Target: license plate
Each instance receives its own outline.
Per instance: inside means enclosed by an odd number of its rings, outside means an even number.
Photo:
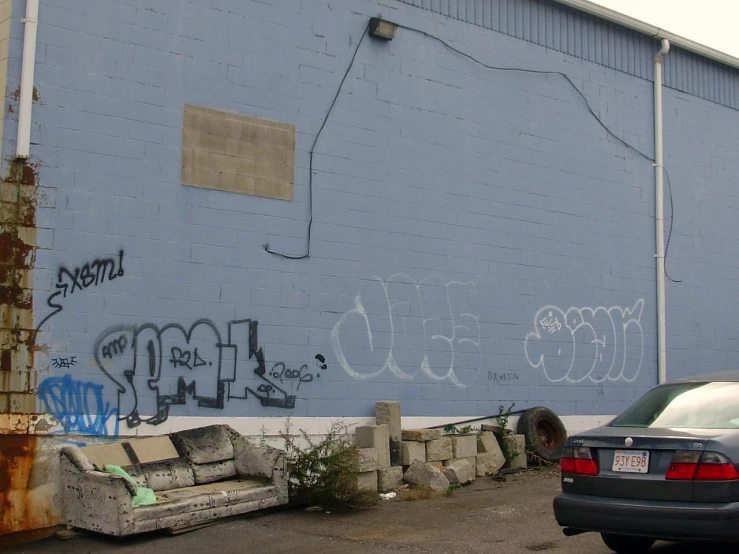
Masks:
[[[612,471],[617,472],[642,473],[648,473],[649,461],[649,451],[615,450]]]

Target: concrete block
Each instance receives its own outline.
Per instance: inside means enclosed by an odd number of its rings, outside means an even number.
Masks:
[[[498,455],[494,453],[481,453],[476,456],[476,472],[477,476],[492,475],[496,474],[505,464],[505,459],[502,455]]]
[[[500,446],[496,437],[492,432],[488,431],[484,431],[477,435],[477,453],[495,453],[501,451]]]
[[[373,426],[363,426],[357,427],[355,435],[355,445],[361,448],[376,448],[378,455],[378,468],[386,468],[391,466],[389,436],[389,427],[385,424]]]
[[[471,467],[476,467],[476,460],[477,456],[471,456],[473,457],[460,458],[467,461],[473,466]],[[457,461],[456,459],[451,459],[453,460],[448,460],[443,462],[443,463],[445,467]]]
[[[402,440],[407,441],[425,441],[436,440],[441,438],[441,431],[434,429],[426,429],[410,430],[404,429],[406,430],[402,430]]]
[[[495,433],[505,430],[501,427],[496,425],[482,424],[480,427],[482,431],[487,431]]]
[[[462,435],[458,436],[452,436],[453,458],[457,459],[476,456],[477,452],[477,439],[476,435]]]
[[[365,472],[372,471],[378,469],[378,452],[376,448],[358,448],[359,456],[359,472]]]
[[[393,466],[395,467],[382,468],[377,471],[378,481],[378,490],[381,492],[388,492],[397,489],[402,485],[403,477],[403,470],[401,466]]]
[[[390,451],[391,464],[395,466],[401,465],[401,402],[393,401],[376,402],[375,414],[377,425],[388,424]]]
[[[428,462],[445,460],[454,458],[453,457],[452,439],[448,437],[443,437],[439,439],[425,442],[426,448],[426,459]]]
[[[378,473],[376,470],[374,471],[361,472],[356,475],[358,488],[361,490],[364,490],[376,492],[378,489]]]
[[[469,463],[468,459],[450,460],[442,472],[452,484],[456,483],[464,485],[473,482],[476,476],[476,464]]]
[[[523,435],[515,434],[512,442],[514,446],[515,456],[512,456],[509,462],[509,467],[512,469],[527,469],[526,445],[525,436]]]
[[[401,462],[403,466],[408,466],[415,460],[426,462],[426,447],[425,442],[409,441],[402,441],[401,450]]]
[[[447,490],[449,486],[449,480],[434,465],[416,460],[410,466],[403,476],[404,481],[409,484],[420,487],[428,487],[437,492],[442,492]]]

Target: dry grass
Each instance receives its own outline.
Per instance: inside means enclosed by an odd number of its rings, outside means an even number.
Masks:
[[[442,494],[433,490],[427,486],[421,486],[417,487],[413,487],[406,490],[400,490],[398,493],[398,500],[407,501],[426,500],[438,497]]]

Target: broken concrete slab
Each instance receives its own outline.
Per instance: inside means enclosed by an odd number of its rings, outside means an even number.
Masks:
[[[403,478],[405,482],[418,487],[427,487],[437,492],[443,492],[447,490],[449,486],[449,480],[441,472],[438,468],[431,464],[415,460],[404,474]]]
[[[375,448],[358,448],[359,458],[359,472],[365,472],[372,471],[378,469],[378,450]]]
[[[451,460],[446,466],[443,471],[443,473],[452,484],[458,484],[465,485],[474,481],[476,474],[476,465],[471,464],[467,459],[459,459],[457,460]]]
[[[402,441],[401,448],[401,462],[403,466],[408,466],[415,460],[426,462],[426,447],[425,442],[411,441]]]
[[[386,468],[391,466],[389,435],[389,428],[387,424],[372,426],[363,426],[357,427],[355,435],[355,445],[361,448],[376,448],[378,455],[378,468]]]
[[[487,431],[495,433],[503,432],[507,433],[511,433],[511,431],[502,427],[496,425],[482,424],[480,427],[482,431]]]
[[[477,452],[482,453],[497,453],[501,451],[500,446],[497,439],[493,433],[489,431],[484,431],[477,435]]]
[[[436,429],[404,429],[402,432],[402,440],[415,441],[426,441],[441,439],[441,431]]]
[[[381,492],[386,492],[394,490],[398,488],[402,485],[403,477],[403,471],[401,466],[395,466],[393,467],[378,469],[378,490]]]
[[[515,434],[511,442],[513,446],[515,455],[513,455],[509,461],[509,467],[512,469],[527,469],[526,442],[524,435]]]
[[[471,464],[473,468],[476,467],[476,456],[471,456],[473,457],[460,458],[467,461]],[[444,467],[445,467],[451,464],[456,461],[458,460],[454,459],[451,459],[453,460],[448,460],[443,463]]]
[[[453,454],[452,441],[450,437],[442,437],[442,438],[425,442],[426,450],[426,462],[441,461],[454,458]]]
[[[376,424],[379,425],[386,424],[388,428],[391,466],[401,466],[401,406],[400,402],[394,401],[383,401],[381,402],[376,402],[375,412]]]
[[[477,439],[476,435],[461,435],[457,436],[452,436],[453,458],[457,459],[476,456],[477,452]]]
[[[493,453],[479,453],[476,457],[476,472],[477,476],[492,475],[496,474],[505,464],[506,460],[501,451],[500,455]]]
[[[362,472],[356,474],[357,485],[360,490],[364,490],[368,491],[377,492],[378,488],[378,471],[374,471]]]

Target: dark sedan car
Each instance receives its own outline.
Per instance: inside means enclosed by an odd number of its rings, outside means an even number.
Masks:
[[[635,553],[648,551],[656,540],[709,540],[727,542],[739,541],[739,386],[739,370],[680,380],[655,387],[607,425],[569,437],[561,461],[562,492],[554,500],[554,516],[567,536],[590,531],[600,532],[606,545],[617,553]]]

